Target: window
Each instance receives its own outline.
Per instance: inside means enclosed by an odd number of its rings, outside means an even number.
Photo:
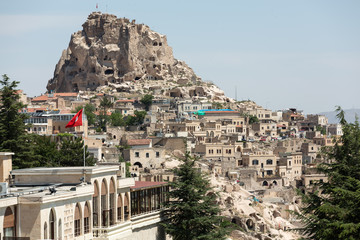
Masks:
[[[267,175],[273,175],[273,171],[271,170],[267,170],[266,173],[267,171]]]
[[[291,166],[291,161],[289,161],[289,166]]]
[[[9,207],[8,206],[5,212],[3,224],[3,231],[4,237],[15,237],[16,233],[15,235],[16,224],[15,226],[16,221],[15,216],[13,213],[12,209]]]
[[[273,160],[272,159],[268,159],[267,161],[266,159],[266,164],[268,165],[272,165],[273,164]]]
[[[51,239],[55,239],[55,222],[54,211],[53,208],[50,212],[49,221],[50,228],[49,237]]]
[[[115,224],[115,184],[113,179],[111,179],[110,186],[110,196],[109,194],[110,199],[109,200],[110,206],[109,208],[110,210],[109,215],[110,213],[109,219],[110,217],[110,224],[111,226]]]
[[[74,234],[75,236],[79,236],[81,233],[81,213],[80,209],[79,204],[77,204],[75,209],[74,226]]]
[[[117,219],[118,221],[122,221],[122,204],[123,206],[122,202],[122,198],[120,193],[118,196],[117,214]]]
[[[98,203],[99,195],[98,185],[97,182],[94,182],[94,187],[93,204],[93,226],[96,227],[98,226],[98,216],[99,210],[98,205],[99,207]]]
[[[149,153],[146,153],[146,158],[149,158]]]
[[[252,165],[258,165],[259,163],[259,161],[257,160],[252,160]]]
[[[125,194],[124,205],[124,217],[125,221],[129,220],[129,198],[127,193]]]
[[[86,234],[90,232],[90,211],[88,205],[88,203],[85,204],[84,213],[84,234]]]
[[[159,158],[160,157],[160,153],[158,152],[156,152],[156,158]]]
[[[101,189],[101,221],[101,226],[108,226],[109,215],[109,211],[107,211],[108,207],[107,209],[107,186],[105,180],[105,178],[102,182]]]
[[[139,157],[139,152],[135,152],[135,157]]]

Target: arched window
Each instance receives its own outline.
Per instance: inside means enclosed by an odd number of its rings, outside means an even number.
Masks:
[[[88,204],[89,203],[86,203],[84,209],[84,234],[86,234],[90,232],[90,210]]]
[[[9,207],[7,207],[6,211],[5,211],[3,227],[3,233],[4,237],[15,237],[16,233],[15,231],[16,227],[16,221],[15,216],[13,213],[12,209]]]
[[[122,206],[123,206],[121,194],[118,195],[117,206],[117,219],[118,221],[122,221]]]
[[[53,208],[50,212],[49,219],[49,225],[50,229],[49,236],[50,239],[55,239],[55,216]]]
[[[256,160],[252,160],[252,165],[258,165],[259,163],[259,161],[255,159]]]
[[[110,185],[109,193],[110,193],[109,197],[111,198],[109,200],[110,204],[110,217],[109,215],[110,221],[110,225],[114,225],[115,223],[115,196],[115,183],[113,178],[111,178]]]
[[[96,181],[94,182],[94,186],[93,203],[93,226],[96,227],[98,226],[99,210],[99,193],[98,182]]]
[[[81,233],[81,213],[79,204],[76,204],[75,210],[74,223],[74,233],[75,237],[80,235]]]
[[[128,193],[125,193],[124,206],[124,217],[125,221],[129,220],[129,210],[130,212],[129,203],[129,198]]]
[[[44,239],[48,239],[48,233],[47,224],[45,221],[44,226]]]
[[[107,188],[106,184],[105,179],[102,181],[101,190],[101,211],[102,219],[101,217],[102,222],[102,226],[107,226],[108,224],[109,216],[108,218],[107,203]]]
[[[267,159],[266,162],[267,165],[272,165],[273,164],[273,160],[271,159]]]

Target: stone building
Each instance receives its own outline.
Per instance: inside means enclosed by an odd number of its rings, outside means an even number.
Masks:
[[[125,176],[125,165],[113,166],[46,168],[19,169],[11,171],[11,153],[0,153],[0,175],[1,179],[0,210],[0,235],[14,239],[92,239],[96,240],[113,239],[166,239],[164,232],[158,224],[161,220],[160,215],[162,204],[166,199],[164,192],[169,190],[165,182],[139,182]],[[144,198],[137,196],[149,196],[149,201],[144,202]]]

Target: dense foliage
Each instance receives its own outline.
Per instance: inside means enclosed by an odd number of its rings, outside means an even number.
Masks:
[[[325,155],[328,160],[318,166],[318,171],[324,173],[329,177],[329,182],[318,182],[312,191],[302,195],[304,205],[302,208],[302,213],[298,214],[304,223],[304,228],[300,230],[309,239],[329,240],[338,239],[351,240],[360,239],[360,142],[360,133],[359,122],[351,123],[346,122],[344,115],[344,111],[338,108],[338,117],[343,128],[343,136],[335,142],[335,146],[329,148],[325,151]]]
[[[144,95],[140,101],[142,103],[145,105],[145,109],[147,112],[152,104],[152,101],[154,97],[153,95],[147,94],[145,95]]]
[[[135,126],[143,124],[146,114],[146,111],[135,111],[134,114],[134,116],[127,116],[126,121],[127,122],[125,122],[127,126]]]
[[[70,134],[59,134],[57,139],[53,139],[49,136],[42,136],[35,134],[28,134],[25,130],[27,127],[23,121],[28,117],[19,111],[25,106],[19,102],[19,97],[17,88],[18,82],[14,81],[10,82],[10,79],[4,74],[3,78],[0,82],[2,86],[1,90],[0,105],[0,151],[4,152],[6,151],[16,153],[13,157],[13,168],[49,167],[64,166],[83,166],[83,156],[84,144],[81,138],[77,138]],[[94,159],[86,150],[86,161],[87,165],[94,165]]]
[[[178,168],[174,170],[175,176],[178,177],[174,181],[169,183],[172,190],[169,192],[169,201],[166,206],[167,208],[164,213],[166,219],[163,224],[166,232],[172,236],[174,240],[184,240],[182,239],[193,240],[224,239],[228,231],[228,222],[223,219],[220,215],[219,217],[220,209],[216,202],[217,195],[213,193],[208,193],[213,190],[210,186],[209,180],[195,168],[196,159],[192,158],[187,152],[182,164]]]

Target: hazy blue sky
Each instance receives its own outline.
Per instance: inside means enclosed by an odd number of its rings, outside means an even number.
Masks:
[[[72,33],[81,30],[81,26],[92,11],[96,11],[96,2],[99,6],[99,11],[111,13],[121,17],[126,17],[148,25],[154,30],[167,36],[169,45],[173,48],[175,58],[186,61],[203,80],[213,81],[231,97],[235,97],[235,86],[237,86],[237,100],[250,99],[265,107],[275,110],[295,107],[309,113],[333,110],[335,105],[340,105],[344,108],[360,108],[360,0],[354,0],[300,0],[235,0],[231,1],[191,0],[174,1],[168,0],[137,1],[105,0],[61,0],[28,1],[10,0],[0,2],[0,74],[8,74],[10,78],[21,82],[20,87],[30,96],[39,95],[44,92],[48,80],[52,77],[54,69],[63,49],[67,48]]]

